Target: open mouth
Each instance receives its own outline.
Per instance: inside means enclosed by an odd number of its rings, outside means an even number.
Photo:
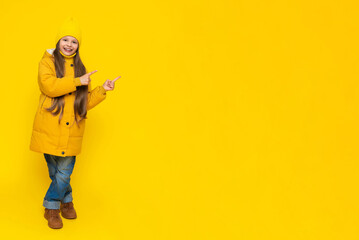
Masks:
[[[72,52],[72,49],[68,49],[64,48],[65,52],[69,53]]]

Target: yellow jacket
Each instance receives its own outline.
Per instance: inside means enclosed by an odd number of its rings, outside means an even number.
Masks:
[[[85,118],[78,125],[76,124],[73,106],[74,106],[76,86],[81,86],[80,77],[74,78],[73,57],[65,59],[65,76],[62,78],[57,78],[52,54],[54,49],[47,49],[39,63],[38,76],[38,82],[41,93],[39,99],[39,103],[34,120],[30,146],[30,150],[37,152],[60,156],[75,156],[80,153],[85,126]],[[98,86],[91,91],[91,84],[89,84],[87,111],[94,107],[106,98],[106,91],[102,86]],[[58,123],[59,115],[53,116],[50,112],[44,109],[51,106],[52,98],[65,95],[64,100],[65,102],[63,115],[60,124]]]

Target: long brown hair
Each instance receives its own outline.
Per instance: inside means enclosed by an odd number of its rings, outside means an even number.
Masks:
[[[88,89],[88,85],[76,86],[76,95],[74,103],[74,111],[75,119],[77,124],[84,119],[87,119],[86,114],[87,116],[87,103]],[[53,57],[57,78],[61,78],[64,77],[64,73],[65,71],[64,66],[65,60],[59,51],[60,51],[59,41],[56,45],[56,47],[53,53]],[[63,115],[65,102],[64,99],[64,95],[52,98],[52,105],[45,110],[50,111],[54,117],[60,113],[59,120],[59,124],[61,120]],[[79,46],[76,51],[76,55],[74,57],[74,77],[80,77],[86,73],[86,69],[84,65],[81,60],[79,53]],[[82,118],[78,121],[77,115]]]

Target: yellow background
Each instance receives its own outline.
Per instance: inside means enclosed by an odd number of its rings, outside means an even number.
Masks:
[[[0,233],[4,239],[165,239],[226,239],[346,239],[359,239],[358,151],[359,137],[359,46],[359,3],[355,1],[268,0],[178,1],[0,1],[1,102]],[[107,99],[88,113],[82,152],[77,158],[71,182],[78,219],[72,221],[64,219],[64,227],[60,230],[51,230],[43,216],[42,200],[50,183],[44,156],[29,150],[32,126],[40,92],[37,83],[38,63],[46,49],[55,47],[54,39],[58,26],[66,16],[78,17],[83,30],[81,57],[89,71],[98,70],[91,78],[94,87],[120,75],[113,92],[108,92]]]

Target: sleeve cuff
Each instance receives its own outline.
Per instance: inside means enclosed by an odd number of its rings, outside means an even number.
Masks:
[[[80,79],[80,77],[78,77],[74,79],[74,82],[76,86],[81,86],[82,85]]]
[[[106,91],[102,85],[101,85],[99,89],[99,93],[103,95],[106,95]]]

